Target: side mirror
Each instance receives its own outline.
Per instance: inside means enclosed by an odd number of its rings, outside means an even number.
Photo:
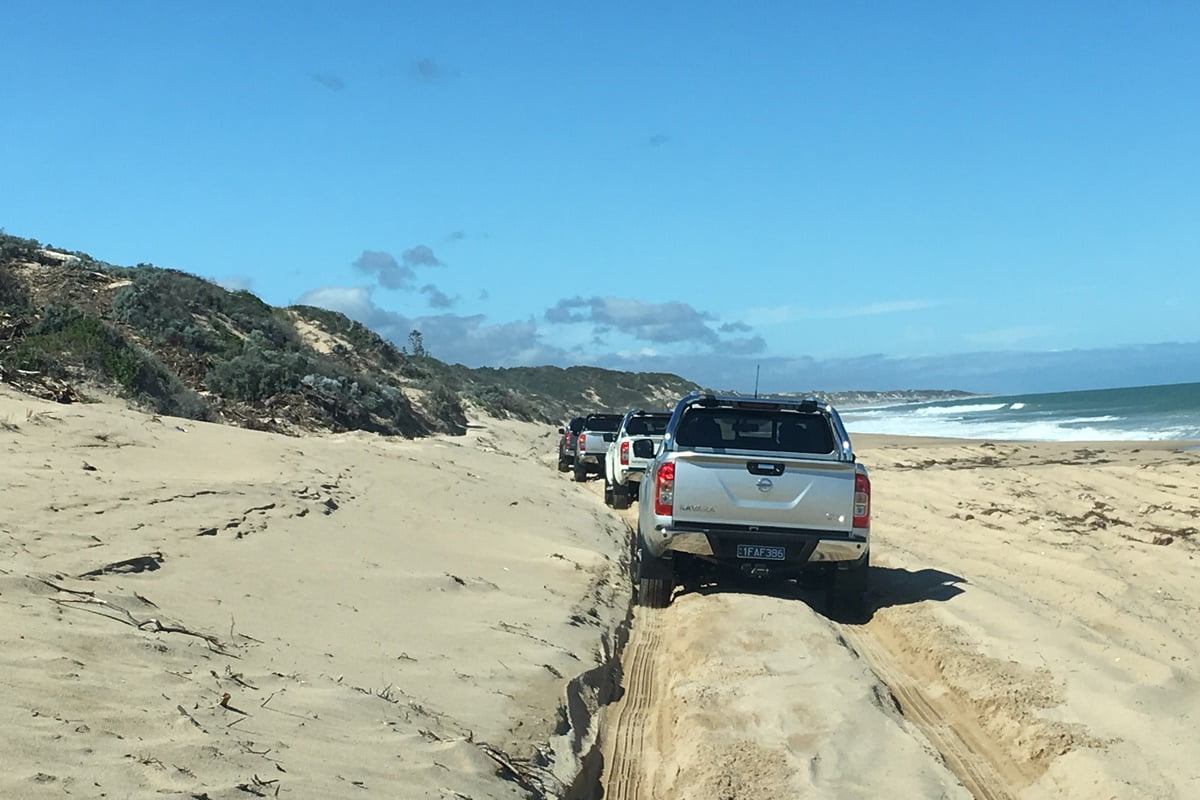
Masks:
[[[566,431],[564,427],[559,427],[557,432],[561,435],[565,435]]]
[[[637,439],[632,442],[632,447],[634,455],[639,458],[653,458],[655,454],[656,444],[654,440],[650,439]]]

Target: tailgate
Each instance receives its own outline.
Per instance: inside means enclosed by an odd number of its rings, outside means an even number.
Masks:
[[[587,432],[585,440],[585,452],[590,455],[602,455],[606,453],[609,446],[616,439],[616,432]]]
[[[721,454],[679,453],[675,461],[674,521],[742,526],[763,526],[851,532],[856,466],[850,462],[786,457],[776,454],[764,454],[765,458]]]

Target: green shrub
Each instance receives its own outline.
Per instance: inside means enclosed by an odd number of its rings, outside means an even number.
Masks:
[[[153,342],[209,352],[220,351],[222,343],[219,338],[196,326],[192,314],[194,308],[204,308],[209,300],[207,287],[202,281],[183,274],[155,269],[134,271],[130,285],[119,290],[113,297],[113,311],[116,318],[140,332]]]
[[[534,404],[528,396],[513,391],[495,384],[474,387],[469,393],[470,399],[491,416],[502,419],[513,418],[524,421],[551,421]]]
[[[444,384],[438,384],[427,396],[427,410],[433,418],[446,422],[449,426],[452,433],[465,433],[467,421],[459,395]]]
[[[96,317],[86,315],[77,308],[67,305],[52,305],[44,309],[41,319],[31,327],[22,342],[22,350],[42,367],[59,357],[99,372],[113,379],[126,390],[133,390],[141,359],[121,334]]]
[[[0,311],[16,314],[22,314],[32,310],[32,303],[29,294],[10,266],[6,264],[0,264]]]
[[[194,391],[182,383],[179,378],[164,367],[153,354],[138,347],[138,351],[143,357],[143,364],[135,384],[135,400],[161,414],[199,420],[212,420],[211,412],[206,402]]]
[[[151,353],[130,343],[119,331],[96,317],[88,315],[73,306],[58,304],[44,308],[41,317],[7,354],[17,368],[33,370],[60,377],[68,377],[68,367],[80,368],[117,384],[126,396],[161,413],[197,419],[208,419],[209,411],[202,399],[188,388]]]
[[[313,371],[310,359],[301,353],[276,349],[264,335],[256,331],[248,340],[242,343],[241,352],[230,358],[218,361],[208,373],[205,382],[209,389],[219,395],[230,399],[248,402],[260,401],[282,392],[299,390],[303,377]]]
[[[291,347],[298,343],[295,333],[287,323],[282,321],[271,307],[249,292],[243,291],[230,292],[198,277],[174,270],[143,267],[126,271],[132,283],[118,292],[113,298],[113,310],[116,317],[148,337],[152,342],[210,353],[221,353],[237,347],[239,338],[223,330],[211,330],[196,323],[195,318],[211,319],[222,315],[243,330],[257,333],[275,347]]]
[[[40,248],[40,243],[34,239],[26,239],[13,236],[0,232],[0,261],[19,260],[34,260],[36,256],[36,250]]]

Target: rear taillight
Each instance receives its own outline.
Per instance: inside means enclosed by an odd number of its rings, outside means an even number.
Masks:
[[[578,434],[578,450],[586,450],[586,434]]]
[[[620,463],[623,465],[629,465],[629,457],[630,445],[629,441],[623,441],[620,446]]]
[[[672,461],[661,465],[657,471],[655,479],[654,510],[656,515],[668,516],[673,513],[673,497],[675,465]]]
[[[870,526],[870,482],[868,476],[860,473],[855,475],[855,490],[853,502],[853,528],[865,528]]]

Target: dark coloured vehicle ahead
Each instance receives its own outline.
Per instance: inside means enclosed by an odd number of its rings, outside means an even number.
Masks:
[[[583,430],[585,418],[581,416],[577,416],[570,419],[567,425],[558,429],[561,435],[558,452],[558,470],[563,473],[570,470],[574,462],[577,435]]]

